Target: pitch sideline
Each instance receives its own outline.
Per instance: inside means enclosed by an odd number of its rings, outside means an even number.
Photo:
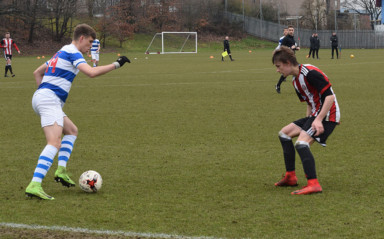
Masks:
[[[85,228],[77,228],[62,226],[52,226],[32,225],[13,223],[0,222],[0,227],[4,227],[16,229],[28,229],[33,230],[31,229],[37,230],[35,229],[55,231],[74,232],[79,233],[96,234],[112,236],[114,235],[119,236],[137,237],[150,238],[162,238],[166,239],[170,238],[175,239],[225,239],[221,238],[202,236],[185,236],[172,234],[156,233],[149,233],[131,232],[123,231],[101,230],[93,230]]]

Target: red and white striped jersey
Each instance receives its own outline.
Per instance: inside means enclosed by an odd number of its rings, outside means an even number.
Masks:
[[[4,48],[4,53],[7,55],[12,55],[12,46],[15,47],[15,48],[18,52],[19,50],[16,44],[13,40],[14,39],[8,38],[9,39],[5,38],[4,38],[1,42],[1,47]]]
[[[325,119],[323,120],[340,123],[340,111],[338,103],[328,78],[321,70],[316,67],[312,65],[306,64],[300,64],[300,73],[298,77],[293,77],[292,82],[298,96],[301,101],[305,101],[311,108],[311,114],[314,118],[319,114],[322,108],[324,97],[322,97],[323,93],[329,89],[335,97],[333,104]]]

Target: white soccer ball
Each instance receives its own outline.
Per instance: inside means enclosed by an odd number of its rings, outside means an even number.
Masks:
[[[101,189],[102,185],[102,179],[101,175],[97,172],[92,170],[90,170],[85,172],[80,176],[79,181],[79,185],[82,190],[89,193],[93,193],[98,191]]]

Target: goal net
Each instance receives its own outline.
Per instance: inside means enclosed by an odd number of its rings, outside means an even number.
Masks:
[[[148,54],[159,54],[182,53],[197,53],[197,32],[163,32],[161,33],[156,33],[154,36],[145,53]]]

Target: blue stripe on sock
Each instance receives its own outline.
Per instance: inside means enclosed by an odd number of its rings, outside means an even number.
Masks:
[[[39,159],[47,161],[51,163],[53,163],[53,159],[51,159],[45,156],[40,156]]]
[[[59,152],[66,152],[70,153],[73,151],[71,149],[67,148],[61,148]]]
[[[66,162],[70,159],[68,157],[64,156],[59,156],[58,159],[60,161],[66,161]]]
[[[50,167],[46,165],[40,164],[38,164],[36,168],[40,168],[48,171],[48,170]]]
[[[73,143],[69,141],[63,141],[62,140],[61,145],[66,144],[71,145],[73,148]]]
[[[46,176],[40,173],[35,172],[33,176],[34,177],[40,178],[42,179]]]

